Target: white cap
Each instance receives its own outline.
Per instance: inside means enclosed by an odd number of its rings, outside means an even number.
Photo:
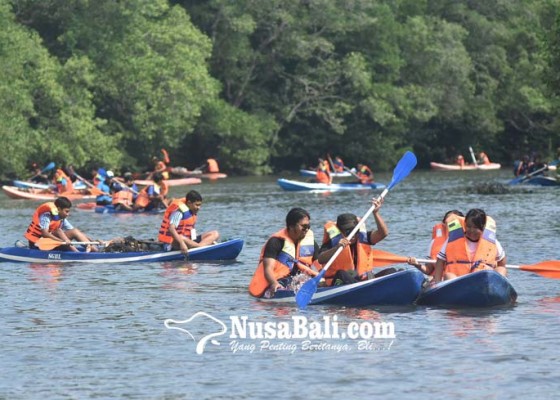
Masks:
[[[114,173],[113,172],[109,170],[109,171],[106,172],[106,174],[108,178],[112,178],[114,177]]]

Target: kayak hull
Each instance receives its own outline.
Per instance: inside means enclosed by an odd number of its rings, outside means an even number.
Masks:
[[[386,185],[378,183],[366,184],[352,183],[328,184],[308,182],[303,182],[285,179],[278,179],[277,184],[283,189],[287,191],[323,191],[321,192],[330,191],[357,190],[385,189]]]
[[[202,183],[200,178],[195,178],[191,177],[189,178],[172,179],[164,180],[164,181],[167,186],[174,186],[191,185],[198,184]],[[155,183],[151,180],[135,180],[134,182],[138,185],[148,186],[153,184]]]
[[[458,171],[481,170],[496,170],[501,168],[501,164],[497,163],[483,164],[475,165],[471,164],[462,166],[455,164],[446,164],[431,162],[430,163],[431,168],[435,170],[448,171]]]
[[[560,186],[560,181],[553,177],[543,176],[535,176],[530,178],[523,182],[522,183],[531,185],[542,186]]]
[[[419,305],[447,307],[488,307],[510,305],[516,301],[517,297],[516,291],[506,278],[492,270],[482,270],[440,283],[435,286],[430,288],[421,294],[416,302]]]
[[[8,247],[0,249],[0,261],[22,262],[35,263],[105,263],[146,262],[155,262],[181,260],[196,261],[226,261],[233,260],[238,256],[242,249],[244,242],[242,239],[232,239],[227,241],[204,247],[190,249],[187,258],[179,251],[161,252],[129,252],[115,253],[93,252],[78,252],[44,251],[18,247]]]
[[[99,206],[97,205],[93,208],[95,213],[106,214],[160,214],[165,212],[165,208],[158,209],[154,209],[146,211],[131,211],[119,209],[115,209],[114,205]]]
[[[7,196],[14,199],[25,199],[43,201],[54,200],[60,196],[48,190],[43,189],[29,188],[20,188],[12,186],[2,186],[2,189]],[[80,191],[76,191],[72,194],[64,194],[64,196],[71,200],[94,199],[96,196],[89,194],[84,194],[89,192]]]
[[[352,284],[330,287],[320,287],[313,296],[309,304],[326,304],[353,307],[360,307],[374,305],[411,305],[418,296],[425,278],[423,274],[416,269],[408,269],[365,281]],[[278,290],[274,297],[267,299],[265,298],[259,299],[266,302],[283,303],[295,303],[295,293],[291,290]]]

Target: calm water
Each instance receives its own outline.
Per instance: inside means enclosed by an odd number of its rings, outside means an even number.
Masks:
[[[560,384],[558,341],[560,336],[560,281],[514,270],[509,276],[520,297],[514,307],[490,310],[449,310],[418,307],[353,309],[313,306],[303,313],[293,304],[274,306],[253,300],[247,293],[247,285],[255,269],[261,246],[269,235],[282,227],[286,212],[295,205],[310,210],[313,227],[320,240],[322,223],[344,211],[364,215],[375,192],[319,194],[281,192],[273,177],[230,179],[196,186],[205,199],[197,230],[219,229],[223,238],[242,237],[247,242],[237,261],[226,265],[185,262],[117,265],[78,264],[61,266],[2,263],[0,270],[0,334],[2,341],[0,363],[0,398],[14,399],[59,398],[200,399],[239,398],[246,399],[274,397],[300,399],[344,397],[351,398],[493,398],[557,397]],[[478,172],[414,172],[389,193],[381,212],[391,232],[379,248],[401,255],[424,257],[430,239],[431,227],[449,209],[484,208],[498,223],[498,237],[506,249],[509,264],[530,264],[559,257],[560,211],[557,188],[540,188],[497,195],[479,193],[480,184],[509,180],[509,170]],[[195,354],[196,343],[185,333],[164,327],[164,319],[186,320],[198,312],[205,312],[229,325],[230,316],[248,316],[251,321],[280,322],[302,314],[312,321],[321,321],[324,316],[336,316],[342,328],[353,322],[394,322],[396,339],[377,339],[371,349],[358,349],[355,340],[329,340],[330,349],[302,350],[300,340],[283,341],[298,348],[260,349],[260,341],[248,339],[242,343],[256,347],[233,351],[228,338],[222,335],[219,346],[208,342],[203,354]],[[94,237],[103,239],[128,235],[143,238],[155,237],[162,216],[114,216],[74,210],[69,221]],[[0,194],[2,235],[0,246],[10,246],[22,236],[37,203],[11,200]],[[203,317],[188,327],[197,339],[212,332]],[[380,182],[389,182],[391,173],[375,175]],[[176,197],[183,195],[185,188],[172,191]],[[347,345],[337,351],[332,344]]]

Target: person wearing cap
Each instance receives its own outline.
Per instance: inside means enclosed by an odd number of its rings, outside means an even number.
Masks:
[[[114,176],[113,171],[106,171],[102,169],[98,170],[97,178],[98,182],[95,186],[100,192],[96,197],[96,205],[103,206],[110,205],[112,202],[112,197],[110,193],[109,180],[110,182],[109,172]],[[101,174],[99,171],[102,171]]]
[[[169,205],[166,196],[168,192],[168,188],[163,179],[162,174],[158,172],[153,175],[153,179],[154,183],[143,188],[138,194],[133,207],[134,211],[142,210],[148,211],[154,209],[165,209]]]
[[[317,262],[319,247],[315,241],[313,232],[310,228],[310,214],[302,208],[292,208],[286,216],[286,227],[271,235],[263,247],[259,259],[259,263],[249,285],[249,293],[256,298],[267,297],[273,297],[277,290],[293,289],[292,285],[302,274],[317,276]]]
[[[379,211],[383,203],[383,199],[374,198],[372,202],[375,207],[373,213],[377,229],[368,231],[363,223],[355,235],[349,240],[348,237],[360,220],[355,214],[349,213],[339,214],[336,222],[328,221],[324,226],[324,233],[322,245],[320,249],[318,260],[320,264],[326,264],[339,248],[343,249],[326,272],[325,278],[328,285],[334,285],[352,283],[373,277],[372,268],[373,255],[371,247],[385,238],[388,234],[388,229]],[[374,276],[384,275],[395,269],[387,269]]]

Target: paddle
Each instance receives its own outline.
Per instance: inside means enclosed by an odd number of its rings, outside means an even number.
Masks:
[[[324,276],[329,267],[331,266],[337,257],[342,251],[342,247],[339,247],[326,264],[317,276],[310,279],[304,283],[296,295],[296,304],[302,309],[306,308],[314,294],[316,293],[319,282]],[[387,188],[383,191],[379,197],[379,199],[383,199],[390,189],[397,184],[407,176],[417,164],[417,160],[415,156],[412,152],[407,151],[400,160],[394,170],[392,179]],[[347,237],[350,241],[358,231],[365,221],[373,212],[375,208],[373,204]]]
[[[506,268],[526,271],[535,273],[548,278],[560,279],[560,260],[549,260],[530,265],[511,265],[507,264]],[[374,267],[380,267],[398,263],[406,263],[409,257],[401,256],[382,250],[374,249],[373,252],[374,261],[373,263]],[[435,263],[437,260],[429,259],[416,259],[417,262],[422,263]]]
[[[344,166],[344,170],[348,171],[349,172],[354,176],[361,181],[361,178],[354,172],[350,169],[348,167]]]
[[[330,154],[327,154],[327,157],[330,165],[332,169],[333,174],[334,173],[336,172],[334,164],[331,158]]]
[[[531,177],[548,169],[548,165],[545,166],[530,173],[524,176],[515,178],[511,180],[508,184],[511,185],[515,185],[521,183]]]
[[[478,167],[478,164],[473,150],[471,146],[469,146],[469,150],[474,163],[475,167]]]
[[[28,179],[31,180],[39,175],[51,170],[55,168],[56,164],[52,161],[44,167],[40,172],[32,176],[32,177]]]
[[[65,245],[65,243],[54,239],[42,237],[34,244],[41,250],[48,251],[60,246]],[[68,242],[72,245],[88,245],[90,244],[97,245],[104,244],[101,242],[97,242],[93,241],[91,242]]]
[[[86,184],[90,189],[90,192],[94,195],[98,196],[101,195],[106,195],[111,196],[111,194],[103,191],[98,188],[87,180],[76,173],[75,172],[75,176],[80,180]]]

